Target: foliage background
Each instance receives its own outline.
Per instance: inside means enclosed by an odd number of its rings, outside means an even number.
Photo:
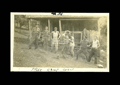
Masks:
[[[102,16],[99,20],[100,30],[100,41],[101,49],[105,50],[106,52],[107,50],[107,17],[105,15],[103,18]]]

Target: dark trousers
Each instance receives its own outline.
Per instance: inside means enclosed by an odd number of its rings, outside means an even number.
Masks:
[[[43,43],[44,49],[48,50],[48,37],[44,37],[44,39]]]
[[[30,49],[33,43],[35,45],[35,49],[38,48],[38,34],[34,34],[32,37],[32,38],[29,44],[29,47]]]
[[[88,58],[88,62],[90,62],[92,57],[96,58],[95,59],[95,60],[94,64],[97,64],[98,53],[98,49],[94,48],[92,48],[90,54]]]
[[[82,47],[80,48],[82,49],[77,51],[77,55],[76,59],[78,59],[79,54],[82,53],[85,55],[85,59],[89,58],[88,57],[88,53],[89,54],[87,50],[87,48]]]
[[[67,53],[68,53],[69,48],[69,44],[64,44],[62,50],[62,54]]]

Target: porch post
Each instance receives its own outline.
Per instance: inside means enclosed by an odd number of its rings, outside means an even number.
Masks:
[[[31,42],[32,33],[31,35],[32,32],[31,27],[31,20],[33,19],[29,19],[29,38]]]
[[[99,20],[97,20],[98,24],[98,28],[99,36],[99,41],[100,39],[100,27]]]
[[[61,20],[59,20],[59,24],[60,34],[62,30],[61,27]]]
[[[50,19],[48,19],[48,23],[49,33],[50,31]]]

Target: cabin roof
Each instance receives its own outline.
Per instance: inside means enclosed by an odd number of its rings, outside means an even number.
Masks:
[[[101,17],[99,16],[87,16],[73,15],[26,15],[26,18],[54,18],[67,19],[82,19],[80,18],[89,19],[99,19]]]

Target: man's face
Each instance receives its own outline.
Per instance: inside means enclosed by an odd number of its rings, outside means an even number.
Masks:
[[[48,30],[48,27],[45,27],[45,30]]]
[[[57,28],[53,29],[56,31],[57,31]]]

